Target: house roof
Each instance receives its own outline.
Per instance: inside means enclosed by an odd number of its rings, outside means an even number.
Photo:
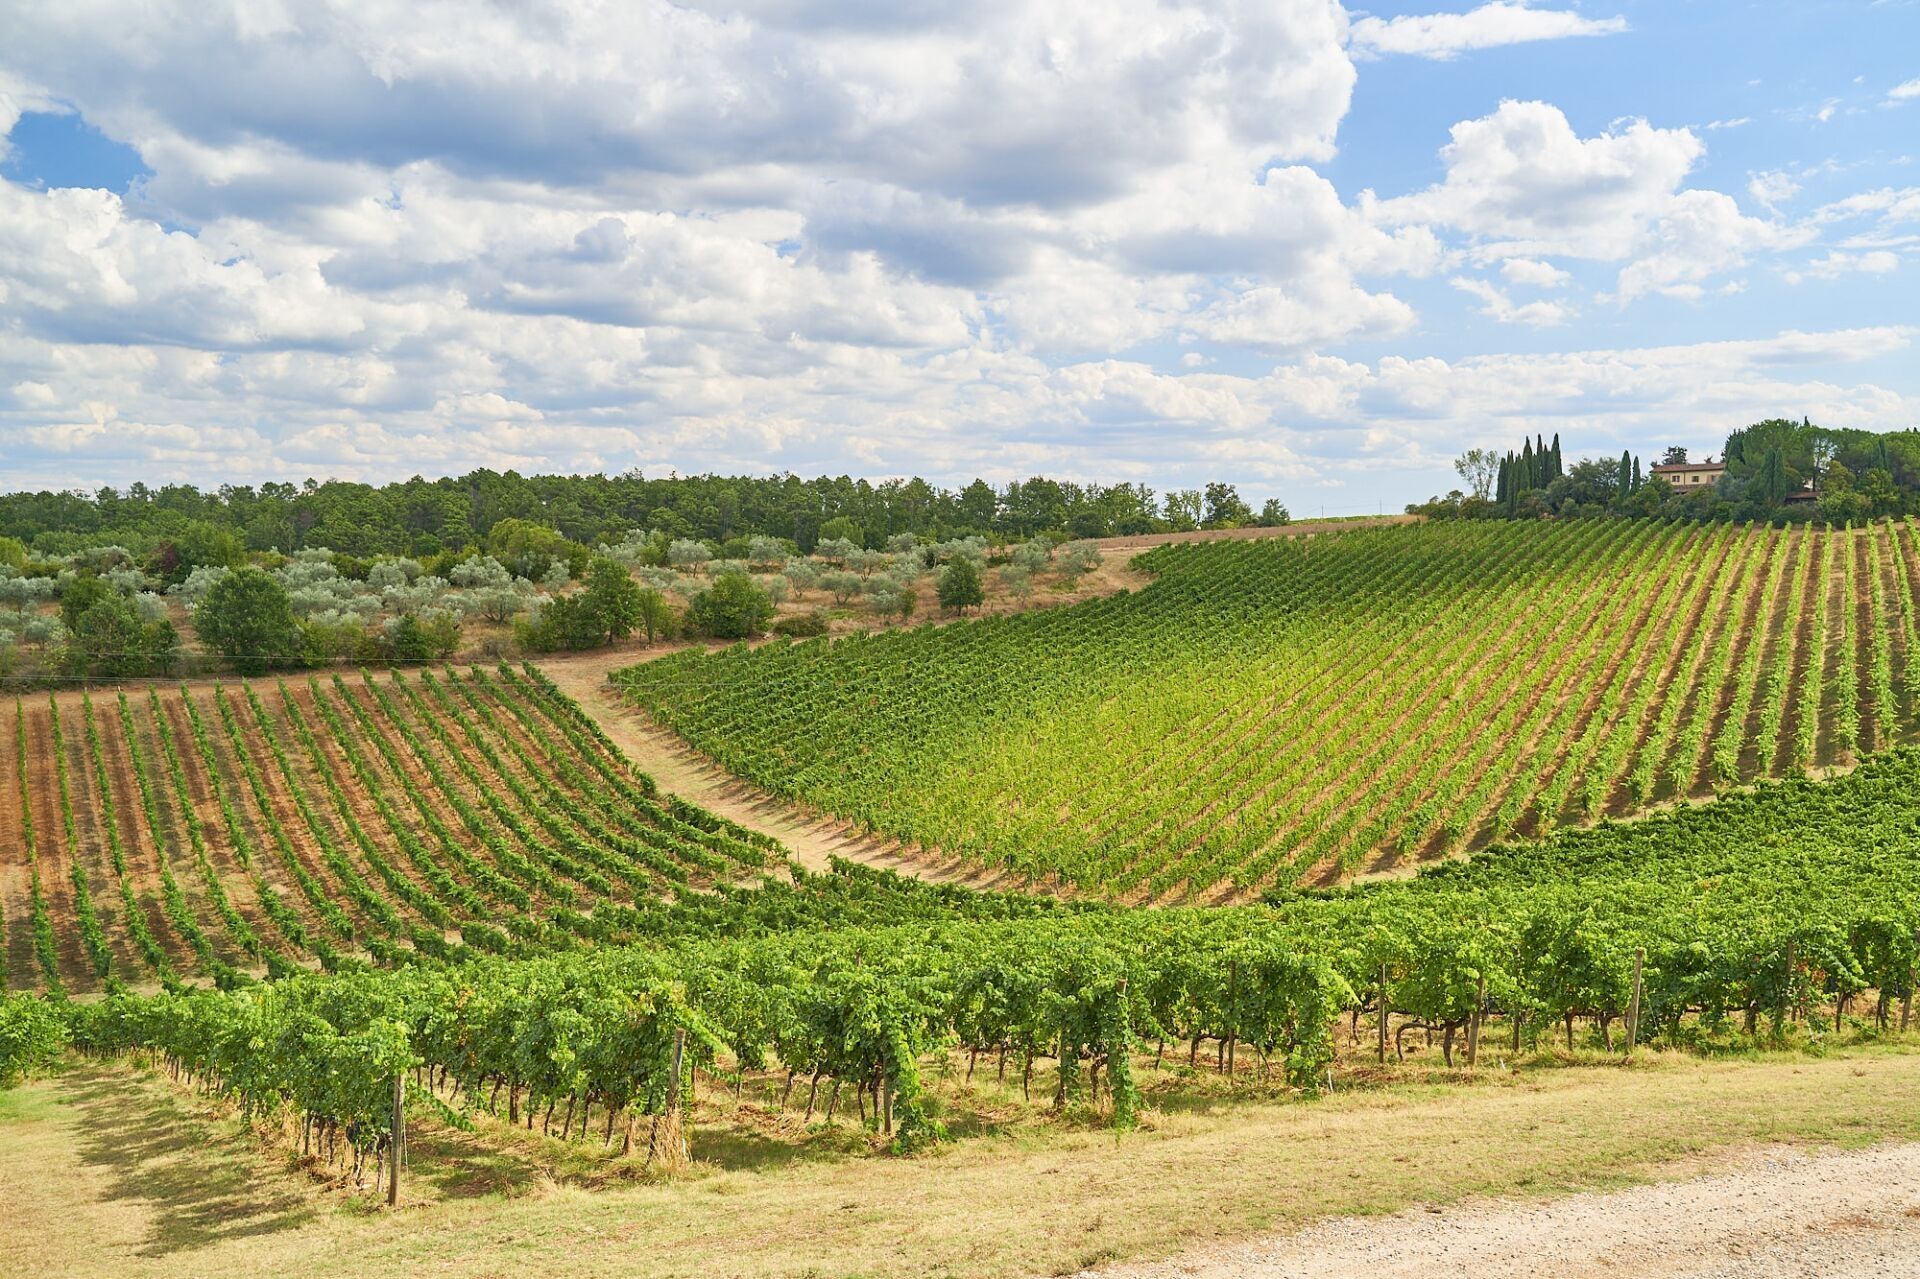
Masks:
[[[1690,463],[1656,464],[1651,467],[1652,473],[1668,473],[1709,470],[1722,471],[1726,468],[1724,462],[1709,462]]]

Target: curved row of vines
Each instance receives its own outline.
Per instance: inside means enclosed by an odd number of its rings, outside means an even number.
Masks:
[[[522,957],[642,936],[652,910],[691,891],[759,879],[785,856],[770,840],[655,790],[581,711],[533,670],[477,670],[291,680],[15,701],[10,708],[0,820],[0,976],[15,988],[77,993],[129,985],[173,988],[208,980],[224,988],[316,969],[336,972],[496,955]]]
[[[1906,521],[1847,531],[1588,520],[1550,526],[1492,523],[1423,524],[1322,537],[1161,547],[1138,561],[1158,577],[1147,589],[1065,609],[873,635],[672,655],[617,674],[628,695],[726,768],[769,789],[906,841],[1129,899],[1252,893],[1278,885],[1320,882],[1644,809],[1651,804],[1844,763],[1912,737],[1920,701],[1920,643],[1914,611],[1920,530]]]

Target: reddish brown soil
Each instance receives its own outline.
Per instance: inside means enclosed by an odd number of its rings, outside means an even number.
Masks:
[[[240,969],[254,968],[254,961],[239,948],[213,904],[184,824],[184,820],[159,741],[165,720],[155,722],[150,704],[137,695],[131,695],[134,729],[153,790],[159,827],[158,838],[164,840],[164,853],[184,901],[221,960]],[[251,924],[252,920],[242,903],[253,904],[249,885],[244,899],[237,884],[223,883],[231,902]],[[145,836],[155,838],[150,830]]]
[[[299,864],[324,887],[357,928],[370,930],[374,927],[347,893],[337,888],[335,877],[321,853],[318,840],[301,815],[282,776],[241,688],[227,691],[241,732],[241,739],[259,771],[267,795],[269,812],[286,834]],[[316,787],[308,787],[305,792],[309,808],[337,847],[348,848],[346,838],[329,820],[327,797]],[[270,716],[279,713],[279,698],[276,689],[257,689]],[[296,744],[283,743],[298,778],[300,754]],[[260,817],[250,786],[245,788],[249,811]]]
[[[62,708],[62,724],[71,796],[79,844],[72,855],[85,866],[90,896],[107,942],[114,977],[132,982],[147,977],[144,962],[134,944],[125,919],[125,908],[118,889],[118,881],[99,817],[101,807],[86,749],[84,720],[74,717]]]
[[[319,747],[327,770],[340,781],[353,817],[395,872],[430,896],[432,892],[404,853],[394,843],[386,825],[372,799],[361,791],[349,760],[327,728],[309,684],[289,682],[288,687],[294,704],[298,706]],[[403,918],[421,919],[417,911],[388,890],[382,877],[366,859],[363,850],[342,826],[338,845],[374,890],[387,897]],[[323,784],[315,779],[309,792],[310,802],[317,812],[327,812],[338,823],[338,813]],[[305,756],[305,748],[295,743],[295,754]],[[330,697],[332,692],[322,682],[322,693]],[[345,708],[335,707],[340,716],[346,717]],[[312,761],[305,760],[304,767],[312,768]]]
[[[69,991],[84,992],[97,986],[77,923],[74,892],[60,806],[50,717],[44,704],[26,706],[29,770],[29,799],[36,836],[42,894],[52,923],[60,978]]]
[[[18,751],[14,716],[0,713],[0,918],[4,923],[8,987],[16,989],[30,989],[38,986],[39,972],[32,945],[31,924],[30,871],[26,850],[21,791],[18,779]]]
[[[388,696],[425,750],[462,801],[478,814],[484,828],[496,834],[509,847],[537,864],[539,858],[527,849],[510,829],[496,819],[486,805],[478,787],[468,780],[456,761],[402,691],[389,685]],[[421,788],[427,792],[432,807],[458,838],[467,839],[469,835],[446,796],[424,782]],[[473,846],[472,853],[507,878],[520,882],[511,868],[494,860],[489,849]],[[463,747],[458,758],[472,765],[484,779],[489,771],[481,757]],[[551,901],[546,894],[534,885],[523,883],[537,904]],[[410,688],[431,704],[430,694],[417,680],[409,681]],[[492,792],[517,812],[512,796],[502,787]],[[445,725],[453,741],[460,744],[465,739],[451,722]],[[396,749],[402,749],[402,758],[416,758],[400,747],[395,733]]]
[[[166,915],[158,852],[145,825],[137,784],[116,704],[103,700],[96,708],[101,757],[113,794],[130,886],[146,914],[151,933],[180,973],[189,974],[198,971],[198,956]]]

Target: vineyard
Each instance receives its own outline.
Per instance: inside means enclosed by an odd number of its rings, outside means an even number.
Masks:
[[[809,1135],[854,1121],[887,1149],[919,1150],[978,1118],[955,1110],[957,1080],[990,1071],[996,1108],[1035,1107],[1125,1129],[1164,1088],[1201,1077],[1307,1094],[1422,1051],[1448,1066],[1474,1063],[1491,1036],[1504,1053],[1788,1043],[1909,1028],[1920,934],[1920,749],[1898,744],[1913,709],[1912,530],[1823,533],[1595,522],[1561,527],[1405,527],[1296,542],[1168,546],[1145,557],[1158,579],[1141,593],[1039,615],[840,641],[664,659],[621,676],[639,698],[682,696],[739,759],[786,763],[849,796],[886,779],[862,817],[946,811],[958,846],[1113,891],[1234,883],[1257,902],[1160,907],[929,885],[849,864],[808,874],[766,837],[658,791],[582,708],[534,668],[315,677],[17,701],[4,727],[0,944],[8,987],[52,997],[0,996],[0,1081],[41,1068],[65,1051],[160,1064],[172,1078],[229,1099],[316,1161],[394,1186],[406,1125],[539,1131],[597,1159],[680,1162],[691,1096],[724,1090]],[[1468,844],[1478,855],[1405,878],[1299,887],[1301,875]],[[1790,775],[1624,823],[1609,814],[1771,772]],[[1860,765],[1828,781],[1804,773],[1858,756]],[[1048,748],[1076,767],[1039,771]]]
[[[652,916],[689,891],[758,879],[784,856],[770,841],[660,793],[603,739],[594,723],[535,674],[502,670],[295,680],[18,701],[1,717],[0,849],[0,974],[12,988],[77,993],[127,986],[240,985],[268,976],[547,952],[644,936]]]
[[[934,887],[843,864],[834,873],[704,896],[653,913],[646,944],[341,974],[305,974],[240,990],[119,994],[91,1004],[0,1003],[0,1021],[40,1022],[94,1055],[144,1051],[257,1111],[293,1114],[303,1138],[381,1155],[395,1077],[412,1077],[416,1112],[460,1125],[488,1117],[585,1143],[654,1152],[661,1116],[678,1117],[687,1092],[752,1081],[765,1106],[824,1118],[849,1106],[903,1150],[940,1138],[942,1117],[928,1080],[982,1067],[1056,1107],[1080,1106],[1117,1127],[1135,1120],[1141,1071],[1172,1060],[1315,1091],[1341,1053],[1399,1057],[1410,1034],[1436,1035],[1450,1065],[1496,1034],[1504,1052],[1563,1040],[1618,1051],[1636,1042],[1699,1046],[1819,1035],[1846,1027],[1907,1028],[1915,982],[1920,749],[1897,748],[1835,782],[1774,782],[1715,803],[1510,846],[1404,881],[1281,893],[1254,907],[1138,909]]]
[[[1136,562],[1157,576],[1148,588],[1063,610],[835,640],[677,654],[618,674],[630,697],[729,770],[764,787],[912,843],[1133,901],[1252,895],[1275,886],[1330,882],[1775,777],[1805,774],[1911,738],[1920,701],[1920,638],[1914,605],[1920,533],[1910,521],[1850,531],[1580,520],[1551,526],[1439,522],[1306,539],[1157,547]]]

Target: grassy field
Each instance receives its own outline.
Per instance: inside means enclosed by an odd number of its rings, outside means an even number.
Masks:
[[[1132,900],[1248,894],[1265,887],[1378,871],[1749,782],[1828,768],[1911,736],[1916,706],[1916,528],[1902,523],[1845,532],[1577,521],[1557,526],[1424,524],[1314,538],[1158,548],[1137,562],[1158,576],[1150,588],[1060,611],[848,640],[678,655],[625,670],[617,678],[641,705],[730,770],[762,786],[910,842]]]
[[[419,1174],[400,1212],[373,1213],[347,1192],[327,1189],[242,1133],[238,1121],[165,1081],[121,1068],[81,1068],[0,1096],[0,1201],[8,1204],[8,1229],[0,1234],[0,1272],[51,1276],[328,1275],[560,1275],[932,1277],[1061,1274],[1112,1259],[1165,1255],[1184,1246],[1343,1215],[1458,1203],[1479,1196],[1536,1196],[1694,1173],[1758,1145],[1841,1146],[1920,1138],[1920,1052],[1860,1047],[1823,1056],[1720,1061],[1651,1053],[1631,1068],[1589,1065],[1482,1071],[1472,1081],[1414,1082],[1340,1093],[1316,1103],[1239,1101],[1152,1112],[1148,1130],[1123,1136],[1038,1123],[910,1161],[704,1147],[692,1176],[673,1184],[581,1184],[540,1142],[473,1149],[456,1136],[421,1137]]]

